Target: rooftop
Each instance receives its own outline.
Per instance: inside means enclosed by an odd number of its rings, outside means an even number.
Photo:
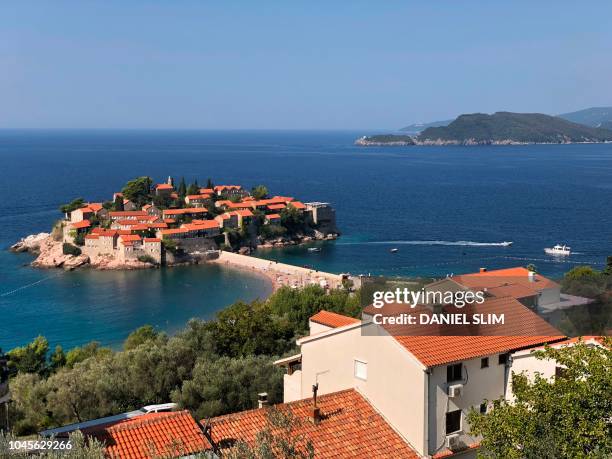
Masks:
[[[322,310],[315,314],[316,315],[311,316],[309,320],[329,327],[335,328],[360,322],[360,320],[355,318],[350,317],[332,312],[323,310]]]
[[[312,406],[312,398],[275,406],[280,410],[291,410],[297,422],[293,434],[303,436],[313,444],[316,457],[327,458],[352,458],[365,455],[370,458],[419,458],[417,454],[367,401],[363,396],[353,389],[322,395],[317,398],[317,404],[321,412],[320,424],[314,424],[308,419]],[[250,443],[254,442],[258,433],[266,427],[267,419],[267,409],[263,408],[223,416],[211,419],[212,433],[213,440],[218,444],[224,440],[240,440]]]

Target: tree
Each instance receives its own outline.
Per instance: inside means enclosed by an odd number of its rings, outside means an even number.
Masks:
[[[50,357],[50,367],[53,371],[57,371],[61,367],[65,366],[66,362],[66,356],[61,345],[57,345],[54,351]]]
[[[119,195],[116,195],[112,206],[112,210],[115,211],[124,211],[124,200],[123,196]]]
[[[271,406],[266,413],[266,425],[257,435],[252,445],[240,440],[230,451],[223,451],[223,457],[230,459],[311,459],[315,457],[315,452],[313,444],[305,435],[296,433],[301,427],[304,421],[297,418],[291,410],[282,410]]]
[[[150,325],[144,325],[133,332],[128,336],[124,342],[124,350],[128,350],[133,349],[143,344],[156,341],[160,337],[165,335],[157,331]]]
[[[537,374],[532,381],[524,374],[513,374],[512,385],[515,400],[511,402],[502,399],[495,401],[493,409],[485,415],[473,410],[468,416],[472,434],[483,436],[480,455],[484,457],[525,458],[560,458],[609,457],[612,453],[612,425],[609,420],[612,409],[612,342],[608,338],[603,346],[590,346],[580,342],[574,346],[555,348],[548,347],[535,353],[538,360],[551,359],[564,369],[563,374],[549,379]]]
[[[83,198],[77,198],[67,204],[60,206],[60,211],[65,214],[67,215],[71,213],[73,211],[77,209],[82,207],[84,205],[84,201]]]
[[[46,372],[47,368],[47,364],[46,360],[49,347],[47,339],[42,336],[38,336],[30,343],[25,346],[15,348],[8,352],[9,360],[8,364],[10,369],[13,369],[21,373],[31,373],[42,374]]]
[[[532,272],[537,273],[537,267],[533,264],[528,264],[526,267],[526,269]]]
[[[303,214],[296,208],[289,203],[286,208],[283,209],[280,214],[281,216],[281,222],[282,226],[286,228],[289,234],[293,235],[300,231],[304,229],[305,222]]]
[[[111,354],[111,348],[101,347],[99,342],[93,341],[81,347],[76,347],[70,350],[66,355],[66,360],[65,365],[69,368],[73,368],[76,364],[85,360],[91,357],[97,357]]]
[[[606,260],[606,267],[604,271],[602,272],[606,275],[612,275],[612,256],[608,256]]]
[[[184,177],[182,177],[179,184],[177,192],[179,196],[179,197],[184,198],[187,194],[187,189]]]
[[[197,363],[193,371],[193,378],[184,382],[180,391],[175,391],[172,398],[183,407],[188,407],[195,411],[195,416],[199,419],[253,408],[257,407],[257,393],[266,392],[271,403],[277,403],[282,401],[283,393],[283,371],[273,365],[270,358],[266,356],[249,356],[240,358],[221,357],[217,359],[203,358]]]
[[[258,186],[252,188],[251,193],[252,196],[257,200],[266,198],[268,195],[268,190],[266,186],[262,185],[258,185]]]
[[[207,179],[206,188],[210,189],[214,189],[214,184],[211,178],[209,178]]]
[[[139,207],[141,207],[149,201],[151,192],[152,180],[150,177],[143,176],[133,180],[129,181],[123,189],[122,192],[124,198],[129,200]]]
[[[197,180],[196,181],[188,186],[186,193],[188,195],[194,195],[199,194],[200,187],[199,186]]]

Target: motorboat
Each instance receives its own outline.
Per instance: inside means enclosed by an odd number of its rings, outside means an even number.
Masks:
[[[312,252],[320,252],[321,250],[321,248],[319,247],[312,247],[307,249],[309,250],[307,251]]]
[[[397,253],[399,249],[397,248],[391,248],[390,251],[392,253]]]
[[[558,244],[551,248],[546,248],[544,249],[545,253],[549,254],[550,255],[563,256],[567,256],[571,254],[571,248],[568,246]]]
[[[505,241],[501,243],[501,246],[507,247],[512,245],[514,243],[511,241]]]

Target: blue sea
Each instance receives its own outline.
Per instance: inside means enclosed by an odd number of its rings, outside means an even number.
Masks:
[[[71,131],[0,131],[0,323],[0,347],[6,350],[25,343],[40,334],[67,348],[93,340],[117,347],[130,331],[146,323],[171,333],[183,327],[190,317],[209,318],[230,302],[266,297],[271,287],[259,277],[214,266],[197,266],[130,272],[37,270],[27,266],[32,258],[26,254],[14,254],[4,250],[24,235],[48,230],[60,216],[57,206],[79,196],[92,201],[108,200],[128,179],[146,174],[161,182],[169,176],[204,183],[209,176],[217,183],[236,183],[249,187],[264,183],[273,194],[295,196],[304,201],[327,201],[335,207],[342,237],[336,241],[320,243],[321,252],[308,252],[305,247],[259,250],[259,256],[328,271],[388,275],[441,275],[474,271],[480,267],[497,268],[534,263],[543,274],[555,277],[582,263],[601,268],[612,251],[612,145],[567,145],[449,147],[354,147],[352,141],[365,132],[333,131]],[[544,254],[543,249],[558,243],[569,244],[576,253],[559,260]],[[510,248],[499,245],[502,241],[514,241]]]

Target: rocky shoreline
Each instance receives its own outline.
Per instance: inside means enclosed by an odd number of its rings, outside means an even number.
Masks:
[[[16,253],[28,253],[37,257],[29,265],[38,268],[61,268],[68,271],[78,268],[91,268],[101,270],[127,270],[156,268],[160,266],[155,264],[133,260],[119,260],[110,255],[91,257],[85,254],[73,255],[63,253],[63,242],[55,239],[49,232],[26,236],[10,247],[9,250]],[[256,249],[274,248],[292,246],[316,241],[333,240],[339,237],[337,233],[324,234],[317,232],[312,236],[301,236],[295,239],[281,238],[265,241],[257,245]],[[200,257],[188,255],[176,259],[173,263],[168,263],[167,266],[189,265],[198,264],[202,261]],[[250,247],[241,247],[238,253],[247,255],[253,252]]]
[[[545,142],[521,142],[509,139],[497,140],[478,140],[474,139],[458,140],[427,139],[423,140],[417,140],[416,138],[412,141],[394,141],[388,142],[368,140],[368,137],[361,137],[353,143],[358,146],[446,146],[482,146],[491,145],[495,146],[512,145],[558,145],[581,144],[612,143],[607,141],[583,141],[579,142],[573,141]]]

